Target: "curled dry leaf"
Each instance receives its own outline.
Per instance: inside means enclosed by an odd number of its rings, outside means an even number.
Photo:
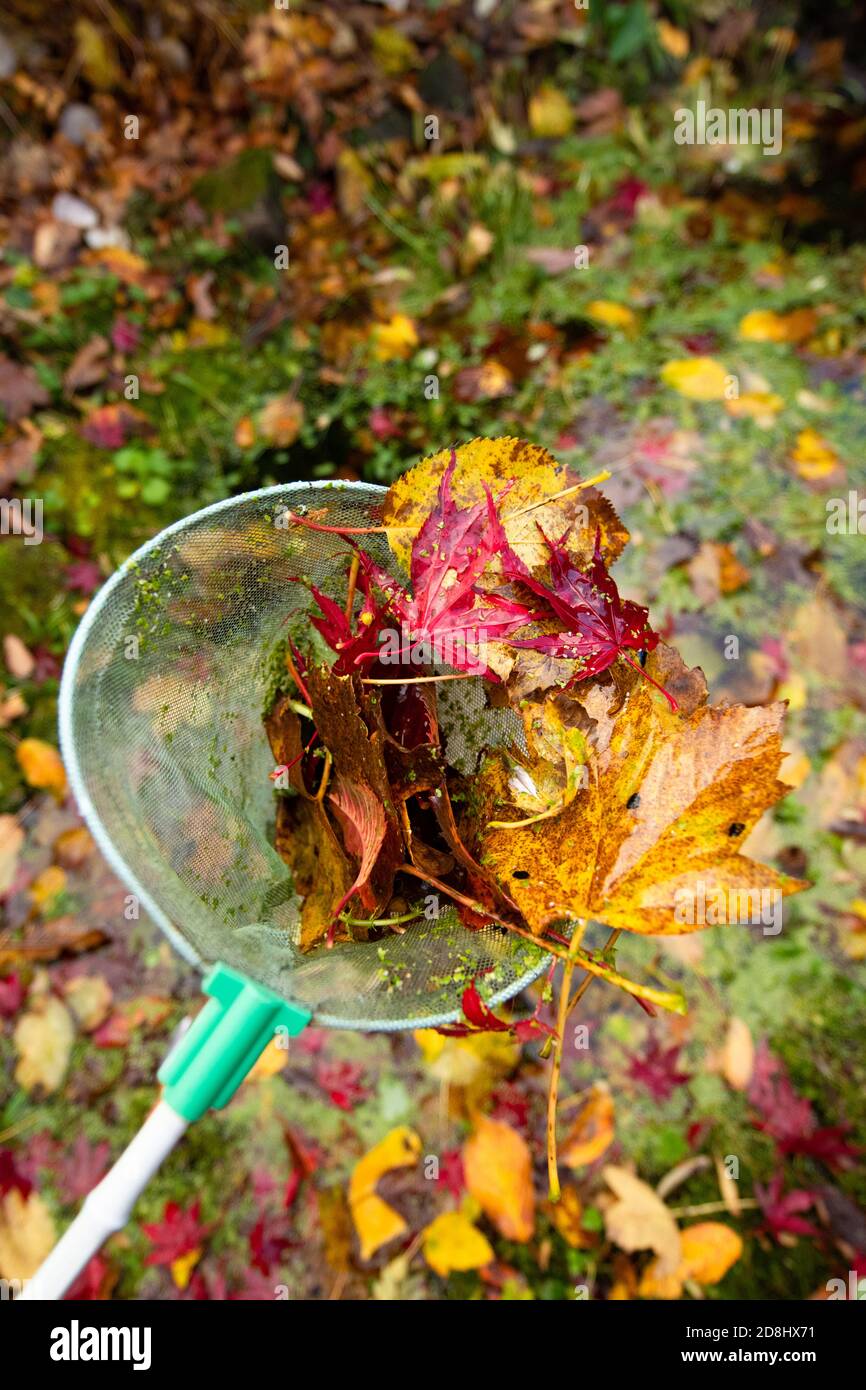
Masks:
[[[399,1167],[411,1167],[416,1164],[422,1151],[421,1140],[415,1132],[407,1127],[401,1126],[391,1131],[356,1164],[349,1183],[349,1206],[359,1239],[361,1260],[368,1260],[383,1246],[406,1231],[406,1221],[376,1193],[376,1184],[385,1174]]]
[[[474,1133],[464,1146],[463,1161],[467,1188],[502,1235],[511,1240],[525,1243],[531,1238],[534,1230],[535,1199],[532,1180],[532,1158],[526,1142],[518,1132],[505,1123],[479,1114],[475,1120]]]
[[[559,1151],[562,1162],[573,1169],[584,1167],[596,1161],[608,1148],[613,1141],[615,1111],[614,1100],[606,1085],[600,1083],[594,1086],[589,1097],[579,1110]]]

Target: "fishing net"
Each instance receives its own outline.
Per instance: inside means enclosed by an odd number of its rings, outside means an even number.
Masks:
[[[203,510],[164,531],[127,561],[93,601],[70,649],[61,692],[61,741],[73,791],[99,845],[142,909],[150,913],[184,957],[203,968],[221,960],[311,1011],[321,1025],[367,1030],[433,1026],[459,1017],[461,990],[480,975],[493,1005],[511,997],[538,976],[548,958],[538,948],[495,926],[470,931],[447,904],[428,899],[430,915],[379,941],[345,943],[303,954],[297,949],[300,901],[288,867],[273,848],[275,811],[272,756],[261,720],[275,679],[273,654],[290,623],[303,622],[311,601],[301,575],[324,589],[346,578],[346,540],[292,522],[286,513],[310,511],[333,527],[372,526],[385,489],[363,484],[294,484],[246,494]],[[487,710],[480,679],[446,685],[439,713],[448,760],[462,772],[471,773],[480,747],[521,741],[520,724],[511,710]],[[364,546],[380,564],[398,573],[384,534],[364,536]]]

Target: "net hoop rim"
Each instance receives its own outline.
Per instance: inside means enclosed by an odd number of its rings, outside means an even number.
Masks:
[[[341,480],[314,482],[300,480],[232,495],[175,521],[140,546],[112,574],[95,594],[74,634],[63,665],[58,700],[59,747],[74,801],[98,848],[116,875],[135,897],[181,957],[204,974],[215,962],[205,960],[190,944],[139,881],[135,872],[117,849],[92,800],[78,756],[73,730],[76,676],[87,641],[109,599],[133,569],[171,537],[204,520],[238,505],[293,491],[315,493],[317,498],[325,491],[385,495],[389,489],[379,484]],[[389,1020],[364,1019],[358,1020],[313,1011],[311,1022],[318,1026],[365,1032],[392,1032],[434,1028],[462,1021],[462,1011],[457,1009],[422,1018]],[[543,955],[538,964],[490,997],[489,1004],[492,1008],[511,999],[540,977],[548,962]]]

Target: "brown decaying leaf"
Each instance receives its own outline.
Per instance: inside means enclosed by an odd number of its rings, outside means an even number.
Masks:
[[[108,939],[105,933],[97,928],[90,927],[71,916],[61,916],[42,923],[28,923],[21,932],[10,930],[0,931],[0,970],[12,968],[23,963],[54,961],[67,954],[75,955],[98,948]]]
[[[604,1212],[605,1229],[610,1240],[627,1252],[651,1249],[656,1252],[658,1272],[663,1275],[673,1274],[679,1267],[681,1260],[681,1244],[680,1233],[673,1216],[654,1190],[628,1170],[617,1165],[607,1165],[603,1170],[603,1176],[616,1198],[606,1206]]]
[[[292,799],[280,798],[277,804],[276,834],[275,847],[292,872],[295,888],[302,897],[299,946],[302,951],[308,950],[325,938],[333,921],[334,907],[354,878],[350,864],[321,802],[311,800],[304,785],[302,764],[297,761],[302,748],[299,717],[290,707],[288,697],[280,697],[266,717],[265,726],[277,765],[289,767],[289,780],[299,795]]]
[[[699,672],[689,672],[674,651],[661,645],[646,664],[656,680],[684,698],[676,714],[636,672],[630,681],[622,710],[614,718],[615,687],[589,682],[583,704],[597,725],[590,739],[589,783],[560,814],[537,829],[481,829],[475,850],[513,897],[535,934],[556,922],[585,918],[645,934],[683,934],[712,924],[712,913],[700,909],[716,902],[716,920],[734,922],[742,917],[745,894],[789,894],[806,886],[738,853],[738,846],[763,813],[788,790],[778,781],[784,704],[761,708],[707,706],[705,684]],[[501,754],[489,755],[479,776],[480,825],[506,815],[513,802],[508,784],[509,766]]]
[[[33,367],[20,365],[8,357],[0,355],[0,407],[9,421],[14,423],[29,415],[34,409],[49,404],[49,394],[42,385]]]

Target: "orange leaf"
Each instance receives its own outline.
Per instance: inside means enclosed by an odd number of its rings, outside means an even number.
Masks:
[[[21,741],[16,751],[17,760],[27,783],[33,788],[50,791],[58,800],[62,800],[66,792],[66,775],[60,755],[55,747],[37,738],[26,738]]]
[[[587,1101],[580,1109],[560,1150],[562,1161],[573,1169],[588,1165],[595,1161],[607,1150],[614,1138],[614,1119],[615,1111],[613,1097],[604,1085],[596,1085]]]
[[[535,1199],[532,1182],[532,1163],[529,1149],[521,1135],[507,1124],[478,1114],[475,1121],[475,1131],[464,1147],[463,1158],[467,1188],[502,1235],[508,1239],[526,1243],[533,1235]]]

